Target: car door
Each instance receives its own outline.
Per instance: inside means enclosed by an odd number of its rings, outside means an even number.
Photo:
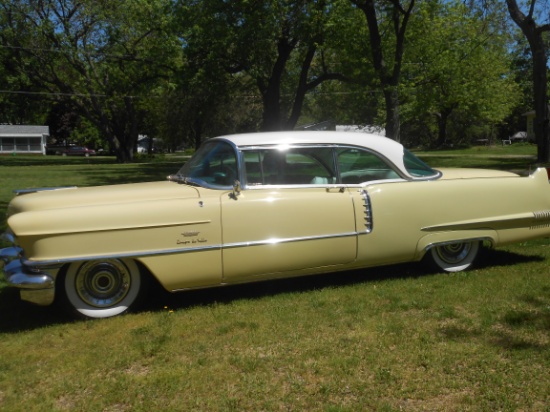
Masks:
[[[246,187],[237,195],[223,195],[221,201],[223,235],[223,264],[224,280],[228,282],[241,281],[254,276],[276,277],[288,275],[295,271],[343,265],[355,261],[357,252],[357,238],[353,200],[347,190],[336,184],[336,174],[332,165],[332,150],[328,148],[293,148],[282,151],[260,150],[246,152],[243,157],[246,170]]]

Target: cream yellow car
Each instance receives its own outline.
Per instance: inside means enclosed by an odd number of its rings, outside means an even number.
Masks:
[[[0,251],[4,275],[9,285],[20,288],[21,299],[45,306],[59,299],[80,316],[95,318],[117,316],[136,305],[148,281],[155,280],[169,292],[415,261],[427,258],[442,271],[459,271],[471,267],[482,244],[493,246],[550,236],[550,188],[547,170],[541,168],[526,177],[503,171],[463,169],[432,169],[398,143],[387,138],[361,133],[317,132],[275,132],[226,136],[209,139],[177,173],[160,182],[93,187],[22,190],[9,204],[6,239],[14,244]]]

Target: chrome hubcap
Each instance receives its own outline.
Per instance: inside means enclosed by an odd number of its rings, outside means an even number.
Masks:
[[[451,264],[458,263],[465,259],[468,255],[471,248],[471,243],[456,243],[437,247],[436,251],[439,258],[446,262]]]
[[[80,298],[89,305],[97,307],[109,307],[114,305],[123,300],[129,291],[131,280],[129,271],[125,265],[119,260],[108,260],[99,262],[87,262],[82,265],[79,270],[76,279],[76,290]]]

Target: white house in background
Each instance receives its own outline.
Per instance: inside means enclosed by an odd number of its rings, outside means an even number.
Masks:
[[[149,149],[151,143],[151,139],[146,135],[140,135],[138,136],[137,147],[137,153],[147,153]],[[154,145],[154,141],[153,139],[153,143]]]
[[[49,137],[49,126],[10,125],[0,125],[0,154],[12,153],[39,154],[45,155],[45,149],[48,137]]]

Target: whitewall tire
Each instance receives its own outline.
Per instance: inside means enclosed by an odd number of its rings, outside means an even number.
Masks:
[[[448,244],[432,247],[429,252],[431,262],[437,269],[449,272],[457,272],[471,268],[477,256],[480,249],[480,241],[470,241],[466,242]]]
[[[118,315],[127,311],[136,304],[141,291],[143,282],[139,267],[134,260],[118,259],[105,259],[71,263],[67,269],[64,281],[64,292],[67,303],[82,317],[95,318],[104,318]]]

